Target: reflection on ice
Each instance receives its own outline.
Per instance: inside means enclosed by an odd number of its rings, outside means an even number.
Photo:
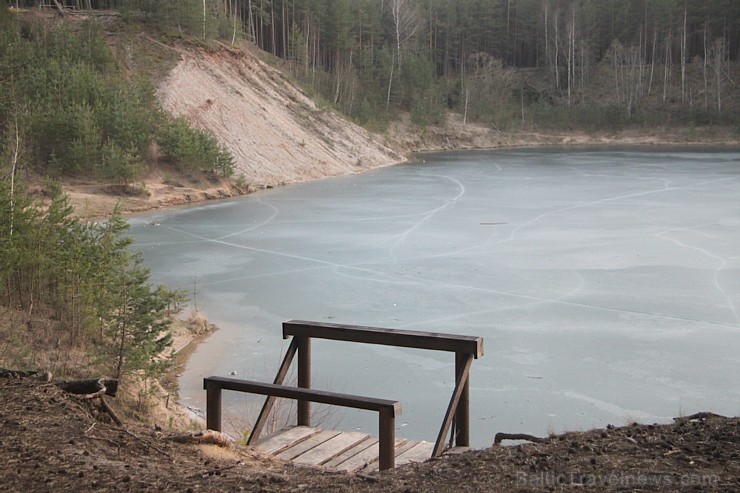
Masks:
[[[290,318],[479,335],[486,339],[486,356],[472,365],[473,442],[477,446],[488,445],[497,431],[543,434],[549,430],[580,429],[637,419],[660,422],[678,414],[705,410],[740,415],[740,400],[735,389],[740,367],[740,153],[659,150],[565,151],[525,150],[427,155],[424,163],[400,165],[361,175],[270,190],[236,200],[144,216],[132,220],[132,232],[156,280],[196,290],[198,305],[221,329],[196,351],[181,380],[183,396],[195,405],[203,401],[201,377],[235,371],[246,378],[270,381],[286,346],[279,323]],[[435,438],[452,387],[453,363],[447,354],[330,343],[316,345],[314,356],[316,387],[404,401],[404,437],[429,440]],[[374,416],[341,412],[341,427],[374,430]],[[258,400],[232,396],[230,411],[242,415],[260,404]]]

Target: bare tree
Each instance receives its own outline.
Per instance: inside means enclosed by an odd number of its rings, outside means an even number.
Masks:
[[[712,48],[711,58],[712,58],[716,87],[716,95],[717,113],[722,114],[722,93],[723,71],[723,66],[726,50],[725,39],[723,38],[716,39]]]
[[[568,89],[567,87],[568,107],[571,107],[572,103],[572,87],[574,83],[575,75],[575,62],[576,18],[575,6],[571,12],[571,18],[567,29],[568,47],[566,57]]]
[[[15,183],[20,151],[20,137],[18,125],[17,113],[14,120],[14,138],[13,155],[11,161],[10,200],[10,215],[9,236],[12,238],[14,230],[15,201]]]
[[[620,42],[616,39],[614,39],[611,44],[609,49],[605,53],[604,62],[611,63],[612,66],[615,92],[615,97],[618,102],[622,103],[622,89],[624,48]]]
[[[686,68],[687,46],[687,6],[685,6],[684,11],[683,29],[682,33],[681,44],[681,98],[682,102],[685,102],[686,94]]]
[[[704,86],[704,110],[706,111],[708,108],[708,94],[709,90],[708,85],[708,66],[709,50],[707,42],[707,23],[705,23],[703,34],[703,46],[704,54],[702,66],[702,70]]]
[[[560,43],[559,36],[559,8],[555,8],[553,24],[554,26],[554,51],[554,67],[555,73],[556,89],[560,90],[559,63],[559,47]]]
[[[654,32],[652,46],[651,64],[650,75],[648,86],[648,94],[651,94],[654,73],[656,60],[657,42],[657,38],[658,32],[657,28],[654,28]]]
[[[628,117],[632,116],[635,106],[639,103],[642,93],[642,67],[645,65],[642,57],[642,50],[640,46],[634,46],[624,51],[624,62],[626,66],[625,89],[625,97]]]
[[[515,84],[514,70],[506,67],[500,59],[495,58],[484,52],[473,53],[469,58],[470,74],[465,90],[466,103],[464,121],[467,122],[468,110],[468,102],[471,96],[475,103],[472,109],[473,118],[488,118],[495,121],[497,114],[501,114],[497,108],[506,102]]]
[[[669,29],[665,42],[664,70],[663,90],[662,99],[665,103],[667,99],[667,89],[670,75],[672,67],[672,59],[671,42],[672,34]]]
[[[397,61],[399,75],[402,69],[402,46],[408,42],[415,34],[419,25],[419,18],[413,4],[408,0],[391,0],[387,3],[390,9],[392,25],[391,27],[395,48],[395,60],[392,60],[387,95],[386,108],[389,104],[394,74],[394,62]]]

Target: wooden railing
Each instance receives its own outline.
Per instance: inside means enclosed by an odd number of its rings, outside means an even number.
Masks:
[[[304,402],[314,402],[366,410],[377,411],[379,415],[379,469],[393,469],[395,460],[394,454],[395,436],[395,417],[401,415],[401,402],[388,400],[309,389],[220,377],[209,377],[204,379],[204,388],[207,392],[206,414],[207,428],[216,431],[221,431],[221,398],[222,390],[238,391],[263,395],[267,395],[268,399],[281,398],[298,399]],[[252,443],[253,432],[248,443]]]
[[[444,441],[453,425],[453,438],[456,446],[470,446],[469,407],[469,372],[473,360],[483,355],[483,341],[481,337],[369,327],[292,320],[283,323],[283,337],[292,339],[272,385],[233,379],[214,377],[205,379],[204,388],[208,391],[207,418],[210,429],[212,424],[220,426],[220,389],[257,393],[268,396],[250,435],[248,445],[256,443],[266,423],[276,397],[287,397],[297,400],[297,425],[310,427],[310,403],[315,402],[377,410],[380,415],[380,437],[381,441],[380,470],[394,467],[393,449],[394,431],[386,429],[390,418],[389,403],[394,405],[393,417],[401,412],[398,402],[319,391],[310,389],[311,371],[311,338],[443,351],[455,352],[455,386],[432,453],[433,457],[441,455],[444,449]],[[297,387],[287,387],[282,384],[297,353]],[[390,444],[391,449],[383,449],[383,443]],[[375,407],[359,407],[372,402]],[[211,421],[211,412],[218,416]],[[386,454],[391,453],[390,457],[383,457],[384,450]],[[376,407],[381,401],[385,407]]]

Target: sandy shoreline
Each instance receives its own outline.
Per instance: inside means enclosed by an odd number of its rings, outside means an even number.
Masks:
[[[601,134],[589,135],[578,133],[561,134],[551,133],[521,133],[501,134],[479,125],[469,124],[464,126],[452,115],[447,126],[427,128],[422,139],[419,129],[411,130],[403,123],[397,123],[392,132],[396,136],[394,146],[404,151],[404,159],[389,164],[384,162],[346,173],[356,174],[375,169],[407,162],[413,155],[425,153],[544,147],[580,148],[625,146],[654,148],[663,146],[670,147],[712,147],[728,149],[740,146],[740,135],[730,129],[713,130],[711,135],[706,135],[709,130],[685,129],[676,129],[667,136],[665,131],[653,134],[633,130],[614,134]],[[111,193],[106,185],[72,180],[63,184],[77,215],[88,220],[105,219],[117,207],[126,215],[150,212],[154,210],[173,210],[183,206],[199,204],[247,195],[268,187],[240,187],[230,180],[220,180],[214,183],[206,180],[184,184],[172,179],[170,173],[156,170],[143,180],[140,187],[146,192],[136,196]],[[342,175],[329,174],[325,176],[306,177],[293,183],[329,178]]]

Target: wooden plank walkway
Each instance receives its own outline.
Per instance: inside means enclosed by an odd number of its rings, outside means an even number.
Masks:
[[[297,426],[276,433],[258,443],[255,448],[262,451],[299,464],[318,466],[351,473],[368,473],[377,470],[379,466],[379,442],[377,438],[365,433],[332,431],[303,426]],[[395,441],[395,467],[413,462],[422,462],[430,459],[435,444],[424,441],[418,442],[401,439]]]

